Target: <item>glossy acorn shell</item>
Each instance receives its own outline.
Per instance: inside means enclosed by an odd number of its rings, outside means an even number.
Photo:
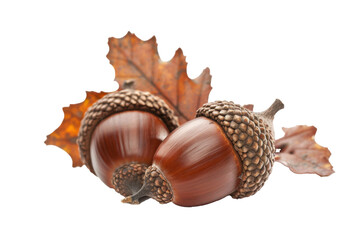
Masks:
[[[117,92],[109,93],[92,105],[86,112],[81,124],[79,134],[77,141],[82,160],[92,173],[99,176],[102,181],[110,187],[114,187],[116,191],[123,195],[128,195],[137,190],[141,187],[143,176],[147,166],[151,164],[153,155],[157,147],[164,138],[173,130],[178,126],[178,121],[173,112],[162,99],[149,93],[131,89],[126,89]]]
[[[153,155],[162,141],[166,138],[169,133],[168,129],[161,119],[154,115],[143,111],[127,111],[114,114],[100,122],[92,134],[90,146],[90,150],[92,165],[96,175],[108,186],[113,188],[112,180],[113,174],[118,167],[125,164],[134,163],[140,163],[148,165],[152,164]]]
[[[230,195],[234,198],[248,197],[256,193],[264,184],[271,172],[275,154],[274,138],[272,121],[276,112],[284,107],[283,103],[277,99],[266,111],[258,113],[253,112],[232,102],[220,101],[204,104],[197,112],[196,119],[192,120],[181,126],[171,133],[159,147],[154,156],[153,165],[146,170],[143,186],[138,192],[125,198],[122,202],[129,203],[138,203],[144,197],[151,197],[161,203],[167,203],[171,201],[176,204],[183,206],[196,206],[209,203]]]
[[[206,204],[220,199],[232,193],[236,188],[239,182],[238,178],[241,173],[241,166],[236,152],[219,125],[215,122],[206,118],[200,117],[186,123],[169,135],[159,147],[154,156],[153,166],[156,166],[164,175],[171,187],[173,195],[172,202],[178,205],[185,206],[194,206]]]

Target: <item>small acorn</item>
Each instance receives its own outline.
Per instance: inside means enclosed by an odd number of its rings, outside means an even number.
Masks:
[[[210,203],[229,195],[236,199],[250,196],[256,193],[264,184],[272,170],[275,155],[274,134],[272,121],[276,112],[284,107],[283,103],[277,99],[266,111],[258,113],[253,112],[232,102],[224,101],[218,101],[206,104],[197,111],[196,118],[184,124],[171,133],[160,145],[154,156],[153,164],[146,170],[144,184],[138,192],[125,198],[122,202],[136,204],[150,197],[161,203],[172,202],[181,206],[197,206]]]
[[[153,156],[160,143],[168,136],[168,134],[178,126],[178,121],[173,112],[162,99],[147,92],[133,90],[133,81],[126,81],[124,85],[124,90],[107,94],[92,105],[87,111],[82,121],[77,141],[79,146],[81,158],[84,164],[108,186],[115,189],[116,191],[124,196],[128,196],[138,191],[142,187],[145,170],[152,164]]]

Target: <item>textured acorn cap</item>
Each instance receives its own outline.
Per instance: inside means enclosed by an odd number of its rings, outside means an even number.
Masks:
[[[283,108],[283,104],[280,100],[276,100],[272,106],[267,111],[260,113],[255,113],[239,105],[232,102],[224,101],[218,101],[205,104],[197,110],[197,117],[206,117],[216,122],[221,126],[229,140],[232,142],[234,148],[238,154],[240,162],[243,166],[239,184],[235,192],[230,195],[234,198],[241,198],[250,196],[256,193],[264,184],[271,172],[275,156],[274,136],[273,132],[272,121],[274,114],[279,110]]]
[[[77,141],[82,161],[89,169],[89,170],[95,174],[91,161],[90,154],[90,145],[92,133],[98,124],[104,119],[113,114],[131,110],[143,111],[151,113],[159,117],[165,124],[170,131],[172,131],[179,126],[178,120],[174,113],[162,99],[149,93],[131,89],[127,89],[107,94],[92,105],[87,111],[81,123]]]

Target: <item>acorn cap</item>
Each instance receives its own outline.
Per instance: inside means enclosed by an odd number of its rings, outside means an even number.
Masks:
[[[92,105],[87,111],[81,123],[77,141],[82,161],[89,169],[89,170],[95,174],[91,161],[90,154],[90,145],[92,133],[98,124],[104,119],[113,114],[131,110],[143,111],[151,113],[159,117],[165,124],[170,131],[172,131],[179,126],[178,120],[174,113],[162,99],[149,93],[131,89],[127,89],[107,94]]]
[[[235,191],[230,195],[234,198],[241,198],[250,196],[256,193],[264,184],[271,172],[275,156],[275,152],[274,137],[272,123],[273,117],[277,111],[285,107],[280,100],[276,100],[272,106],[267,110],[261,113],[255,113],[230,101],[218,101],[205,104],[197,110],[197,117],[206,117],[218,123],[222,128],[226,134],[227,138],[232,142],[234,148],[238,154],[240,162],[242,166],[242,172],[240,176],[240,183]]]

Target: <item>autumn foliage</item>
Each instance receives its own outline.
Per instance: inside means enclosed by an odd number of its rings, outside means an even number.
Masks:
[[[210,81],[211,83],[211,77],[209,68],[204,69],[202,73],[195,79],[190,79],[187,74],[187,65],[182,50],[179,48],[171,60],[167,62],[161,61],[157,48],[156,38],[154,37],[146,41],[142,41],[133,34],[129,32],[127,35],[120,39],[114,38],[109,38],[109,46],[110,50],[107,56],[115,70],[115,79],[121,87],[126,80],[131,79],[135,80],[135,88],[138,90],[147,91],[160,97],[174,110],[179,119],[180,124],[194,118],[197,109],[208,101],[208,96],[211,90]]]
[[[275,144],[276,148],[280,150],[275,159],[286,166],[295,173],[315,173],[321,176],[328,176],[333,173],[334,173],[333,168],[329,161],[329,158],[331,154],[328,148],[323,147],[316,143],[314,138],[317,130],[314,126],[301,125],[291,128],[282,128],[285,133],[284,137],[276,140]]]
[[[86,92],[86,98],[83,102],[76,104],[72,104],[68,107],[63,107],[64,115],[64,119],[60,126],[52,133],[47,136],[45,143],[48,145],[54,145],[60,147],[70,155],[73,161],[73,167],[82,166],[83,164],[81,160],[77,142],[78,133],[80,128],[81,121],[87,109],[95,102],[106,94],[105,92]]]

